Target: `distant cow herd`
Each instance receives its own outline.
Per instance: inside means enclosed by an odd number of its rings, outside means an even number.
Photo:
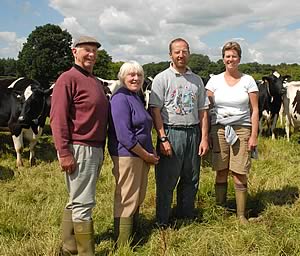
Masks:
[[[21,154],[24,147],[23,138],[25,138],[29,141],[30,155],[29,161],[31,166],[35,164],[35,153],[34,148],[41,134],[50,110],[51,96],[54,84],[48,89],[44,89],[39,82],[28,78],[20,78],[16,79],[0,79],[0,125],[1,129],[5,128],[11,133],[17,157],[16,165],[19,167],[23,165]],[[288,142],[290,138],[290,127],[294,127],[294,132],[297,132],[300,126],[300,81],[296,81],[288,82],[291,76],[281,76],[277,71],[270,75],[262,77],[257,83],[259,90],[259,106],[260,132],[262,129],[262,123],[265,119],[269,132],[275,140],[275,135],[274,130],[276,126],[277,120],[280,114],[285,115],[285,129]],[[147,76],[139,94],[147,110],[149,98],[153,78]],[[118,80],[108,80],[97,78],[101,80],[108,98],[112,96],[117,89],[121,86]]]

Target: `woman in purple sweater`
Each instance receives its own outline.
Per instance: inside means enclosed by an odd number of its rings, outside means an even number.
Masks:
[[[113,96],[110,102],[110,110],[108,137],[108,149],[114,163],[113,172],[116,182],[114,201],[114,230],[115,240],[118,246],[125,244],[128,240],[136,227],[139,211],[139,207],[145,198],[149,168],[151,164],[157,164],[159,158],[153,148],[151,135],[152,125],[152,121],[151,117],[145,109],[137,93],[140,90],[144,80],[144,74],[142,66],[134,61],[130,61],[123,64],[120,69],[118,76],[122,86]]]

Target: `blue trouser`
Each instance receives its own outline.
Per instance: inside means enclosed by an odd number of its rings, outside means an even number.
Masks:
[[[167,157],[159,153],[159,143],[157,149],[157,151],[160,156],[159,164],[155,167],[156,183],[156,216],[158,224],[168,224],[171,210],[171,206],[173,198],[173,192],[177,184],[177,215],[181,217],[185,217],[189,218],[194,216],[194,203],[196,195],[198,189],[200,169],[200,157],[198,154],[200,139],[200,129],[198,125],[187,128],[181,128],[166,126],[165,128],[165,132],[172,146],[173,153],[172,157]]]

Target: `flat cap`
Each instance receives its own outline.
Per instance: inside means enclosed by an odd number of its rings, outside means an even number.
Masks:
[[[88,36],[80,36],[79,38],[75,40],[73,46],[76,47],[79,45],[84,44],[93,44],[97,46],[98,49],[101,45],[95,38]]]

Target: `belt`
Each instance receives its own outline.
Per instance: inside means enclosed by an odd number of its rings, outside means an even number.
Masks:
[[[164,127],[168,128],[177,129],[192,129],[200,126],[198,125],[200,124],[186,125],[172,125],[164,124]]]

